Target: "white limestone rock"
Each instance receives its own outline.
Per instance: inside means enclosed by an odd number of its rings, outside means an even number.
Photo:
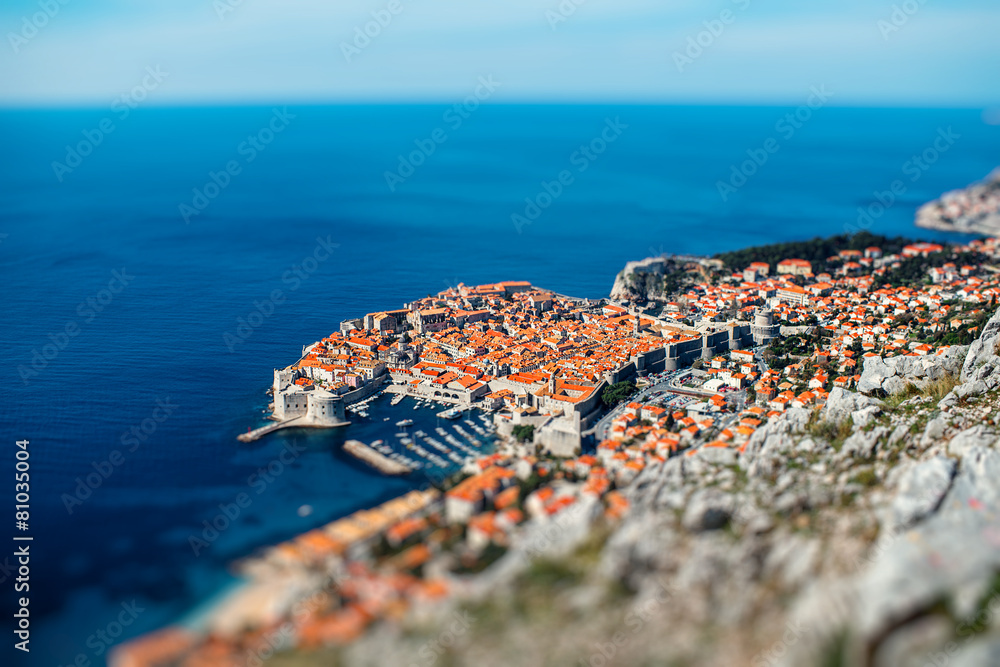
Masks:
[[[910,384],[922,388],[930,382],[951,375],[959,375],[968,347],[960,346],[952,346],[939,355],[915,356],[901,355],[884,359],[876,356],[865,358],[863,372],[858,384],[858,391],[868,395],[893,395],[902,393]]]
[[[890,396],[903,393],[912,383],[905,378],[898,375],[895,375],[884,380],[881,386],[881,391]]]
[[[838,424],[844,421],[855,412],[870,407],[874,407],[880,410],[885,406],[882,402],[870,397],[848,391],[837,386],[830,392],[823,410],[823,414],[827,420]]]
[[[896,494],[891,503],[882,514],[882,526],[889,534],[910,527],[933,512],[939,505],[950,488],[957,466],[955,460],[942,456],[938,456],[922,462],[910,462],[901,466],[900,472],[895,475]]]
[[[963,457],[972,447],[992,447],[996,444],[998,437],[996,433],[984,425],[980,424],[965,430],[955,435],[948,444],[948,453],[953,456]]]
[[[890,434],[890,430],[885,427],[877,427],[868,432],[860,430],[854,432],[844,443],[841,451],[841,455],[861,459],[869,459],[873,457],[879,440],[884,437],[886,437]]]
[[[868,395],[876,393],[882,390],[883,383],[889,378],[896,374],[896,369],[886,363],[881,357],[874,356],[864,358],[864,366],[862,374],[857,386],[859,392]]]
[[[868,406],[868,407],[852,412],[851,415],[855,428],[864,428],[874,421],[881,412],[881,409],[877,406]]]
[[[953,657],[950,663],[950,667],[980,667],[1000,665],[1000,639],[994,637],[980,638],[970,638],[971,642],[958,646],[957,650],[951,652],[943,651],[935,653],[934,658],[947,661],[949,657]]]
[[[969,381],[978,369],[989,362],[994,361],[997,356],[996,351],[997,345],[1000,341],[1000,310],[998,310],[986,324],[979,338],[970,345],[961,372],[961,379],[963,383]]]
[[[690,531],[697,532],[716,530],[725,526],[728,522],[734,511],[733,497],[713,488],[704,488],[695,492],[688,501],[682,521],[683,526]]]

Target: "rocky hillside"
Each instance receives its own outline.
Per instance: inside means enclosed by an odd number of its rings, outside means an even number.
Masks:
[[[484,573],[468,579],[455,603],[382,629],[335,655],[285,655],[274,664],[318,664],[317,660],[335,659],[351,665],[753,665],[971,666],[1000,664],[1000,431],[998,424],[1000,313],[996,314],[974,345],[934,358],[868,359],[860,386],[871,396],[835,389],[820,410],[793,409],[758,430],[743,451],[707,448],[645,469],[626,491],[632,506],[623,519],[611,525],[586,505],[551,520],[537,519],[510,552]]]

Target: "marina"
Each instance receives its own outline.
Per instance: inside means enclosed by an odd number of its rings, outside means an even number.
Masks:
[[[483,414],[476,415],[474,410],[463,412],[452,407],[441,412],[440,403],[391,391],[383,391],[365,400],[364,415],[354,405],[347,409],[355,415],[355,425],[350,432],[360,444],[362,439],[372,438],[371,444],[362,446],[378,456],[394,470],[406,468],[406,472],[385,474],[404,474],[419,473],[436,477],[453,473],[467,463],[490,452],[494,431],[491,417]],[[357,458],[358,445],[352,445],[349,449],[345,443],[344,450]],[[385,393],[393,394],[391,400],[378,400]],[[409,398],[412,406],[403,403]]]

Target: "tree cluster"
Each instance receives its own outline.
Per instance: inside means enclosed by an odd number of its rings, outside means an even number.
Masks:
[[[634,382],[630,381],[623,381],[607,387],[602,394],[602,400],[608,408],[613,408],[626,400],[636,392],[636,386]]]
[[[752,262],[765,262],[771,265],[772,272],[780,261],[791,258],[807,260],[812,264],[814,273],[831,270],[827,262],[828,258],[836,255],[842,250],[861,250],[873,246],[878,247],[886,254],[896,254],[913,241],[902,237],[889,238],[863,231],[853,235],[843,234],[824,239],[818,237],[811,240],[780,243],[743,249],[716,255],[730,271],[745,269]]]

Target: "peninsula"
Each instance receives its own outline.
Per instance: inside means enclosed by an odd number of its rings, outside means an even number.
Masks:
[[[926,228],[965,233],[994,234],[1000,233],[1000,167],[982,182],[972,185],[967,188],[946,193],[938,200],[924,205],[918,211],[915,225]]]

